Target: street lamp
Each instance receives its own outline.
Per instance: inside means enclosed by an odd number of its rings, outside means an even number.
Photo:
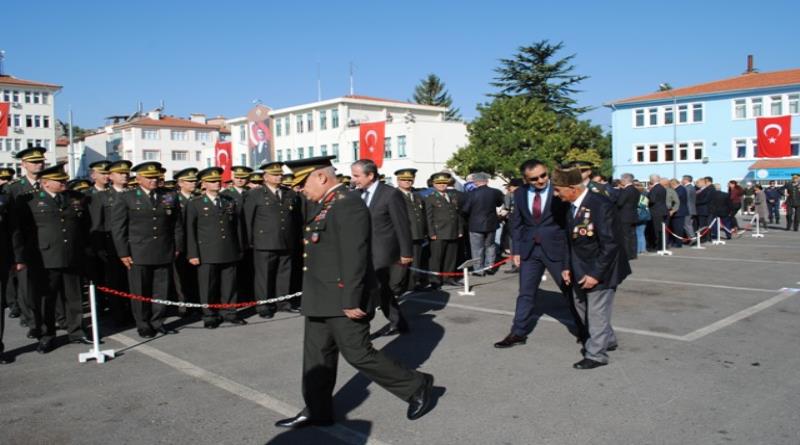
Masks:
[[[673,123],[673,173],[672,177],[677,179],[677,163],[678,155],[677,132],[677,121],[678,117],[677,102],[677,98],[672,92],[672,88],[670,84],[666,83],[660,83],[659,86],[660,90],[664,91],[672,97],[673,101],[672,115]]]

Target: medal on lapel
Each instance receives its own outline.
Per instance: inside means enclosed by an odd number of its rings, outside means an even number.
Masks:
[[[311,236],[310,237],[310,241],[315,244],[319,242],[320,236],[318,232],[312,232]]]

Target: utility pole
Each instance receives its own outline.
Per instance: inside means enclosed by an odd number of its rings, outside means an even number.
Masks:
[[[349,93],[351,96],[354,95],[354,76],[353,71],[354,73],[354,67],[353,62],[350,62],[350,73],[349,77],[350,83],[350,91]]]
[[[76,173],[75,164],[76,163],[74,147],[73,136],[73,115],[71,105],[69,107],[68,121],[69,129],[68,127],[69,147],[69,162],[70,178],[74,178]]]

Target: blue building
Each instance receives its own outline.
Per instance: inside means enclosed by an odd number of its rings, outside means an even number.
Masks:
[[[725,188],[729,180],[746,181],[765,183],[774,180],[780,184],[790,179],[791,172],[800,172],[800,69],[761,73],[752,69],[752,61],[749,59],[748,69],[744,74],[731,78],[623,99],[606,104],[612,110],[613,164],[615,177],[628,172],[645,181],[651,173],[671,178],[689,174],[694,177],[711,176]],[[791,157],[769,160],[756,158],[757,136],[756,117],[792,115]]]

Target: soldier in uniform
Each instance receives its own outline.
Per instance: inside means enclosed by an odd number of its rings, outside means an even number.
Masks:
[[[222,193],[234,198],[237,202],[238,208],[242,210],[244,200],[248,190],[247,186],[249,182],[250,174],[254,171],[250,168],[245,166],[234,166],[232,169],[232,182],[230,186],[226,188]]]
[[[235,199],[238,211],[243,211],[244,207],[244,202],[249,190],[247,186],[253,169],[245,166],[233,166],[231,169],[231,178],[230,183],[226,183],[226,188],[220,193]],[[245,246],[245,252],[237,270],[237,280],[239,299],[245,299],[247,298],[252,299],[254,295],[254,274],[253,253],[249,246]]]
[[[173,264],[173,281],[175,292],[179,302],[197,302],[199,293],[197,277],[197,269],[190,264],[186,255],[187,249],[187,245],[182,245],[179,249],[180,253]],[[178,191],[177,196],[181,212],[182,219],[181,223],[185,232],[186,228],[187,207],[191,200],[197,196],[197,178],[198,168],[187,168],[175,173],[174,177]],[[180,317],[187,317],[193,312],[189,309],[185,308],[179,308],[178,313]]]
[[[89,215],[86,196],[78,192],[66,190],[66,183],[69,177],[64,171],[64,163],[40,171],[37,176],[41,181],[41,191],[25,195],[16,202],[16,222],[14,226],[14,246],[17,269],[21,267],[28,269],[31,281],[35,282],[35,293],[39,298],[34,306],[34,326],[40,337],[37,353],[46,353],[51,350],[56,333],[55,318],[55,308],[57,296],[62,294],[66,303],[66,323],[70,341],[76,343],[91,344],[84,331],[82,312],[81,273],[78,266],[83,262],[88,239]]]
[[[28,338],[37,338],[37,334],[34,329],[34,315],[33,308],[35,296],[27,270],[13,270],[10,280],[12,286],[7,296],[10,310],[9,317],[14,318],[21,317],[20,324],[25,327],[29,327]],[[42,147],[30,147],[17,153],[15,157],[21,161],[24,174],[18,179],[9,183],[5,187],[12,202],[12,208],[16,208],[16,204],[19,199],[39,190],[39,183],[36,175],[44,168],[45,154],[47,150]]]
[[[299,428],[312,425],[329,425],[334,422],[333,399],[339,352],[353,366],[365,376],[408,403],[407,417],[412,420],[421,417],[431,408],[433,376],[402,367],[383,353],[374,349],[369,338],[370,331],[369,322],[373,314],[376,279],[371,263],[370,244],[371,223],[369,209],[359,197],[344,190],[336,178],[331,162],[334,155],[300,160],[288,163],[294,172],[296,185],[304,185],[303,193],[310,201],[318,203],[304,230],[305,260],[303,284],[303,313],[305,317],[303,372],[303,397],[307,407],[295,417],[277,421],[276,427]]]
[[[68,190],[73,191],[80,192],[86,194],[91,192],[92,185],[90,181],[86,179],[73,179],[68,181],[66,185]]]
[[[128,270],[130,290],[133,294],[160,299],[168,298],[169,284],[173,260],[178,256],[184,235],[180,209],[175,193],[166,191],[157,187],[161,166],[158,162],[151,161],[139,164],[132,169],[136,174],[138,186],[119,195],[119,199],[112,207],[111,224],[115,247],[122,262]],[[131,304],[139,335],[144,338],[152,338],[158,333],[173,334],[178,332],[165,327],[166,307],[160,304],[143,302],[134,300]]]
[[[451,272],[455,270],[458,251],[464,231],[464,226],[460,211],[460,198],[452,191],[447,189],[452,177],[448,172],[435,173],[432,180],[435,190],[425,200],[428,235],[431,241],[431,249],[430,266],[432,271],[441,272]],[[434,287],[439,287],[444,283],[457,285],[459,281],[438,276],[432,279]]]
[[[256,299],[269,299],[289,294],[292,276],[292,261],[299,243],[299,236],[297,230],[302,221],[300,210],[300,200],[295,192],[280,186],[283,162],[271,162],[259,167],[264,171],[266,186],[249,192],[245,205],[244,214],[248,245],[253,248],[254,279],[254,288]],[[256,309],[261,318],[272,318],[277,309],[276,305],[258,305]],[[297,312],[297,302],[289,306],[288,311]]]
[[[240,212],[233,198],[220,194],[223,168],[211,167],[198,172],[198,177],[204,186],[204,194],[191,200],[186,207],[187,258],[190,264],[198,268],[197,272],[201,303],[206,304],[220,303],[229,304],[237,302],[236,269],[242,255],[243,240],[241,226]],[[240,319],[235,309],[218,310],[204,307],[203,311],[204,327],[211,329],[218,327],[223,320],[240,325],[248,324],[244,320]]]
[[[10,219],[12,211],[12,203],[9,195],[4,189],[5,184],[13,177],[13,170],[6,168],[0,168],[0,180],[6,181],[0,185],[0,365],[11,363],[11,358],[4,356],[3,336],[5,321],[5,312],[7,292],[11,288],[9,281],[11,269],[13,262],[12,235],[11,237],[12,228]]]
[[[413,187],[417,170],[412,168],[396,170],[395,174],[398,188],[401,192],[404,198],[409,218],[409,224],[413,245],[413,264],[416,268],[427,269],[427,257],[426,253],[427,241],[427,218],[424,204],[424,200],[415,193]],[[405,277],[404,281],[406,289],[421,290],[427,286],[427,276],[412,272],[408,269],[405,269]]]
[[[248,186],[248,190],[264,187],[264,173],[260,171],[255,171],[249,175],[249,179]]]
[[[800,226],[800,173],[794,173],[792,176],[792,181],[784,185],[786,196],[786,215],[787,219],[786,230],[790,230],[797,231]]]
[[[15,174],[14,169],[10,168],[4,167],[0,169],[0,192],[2,192],[6,185],[12,181]]]
[[[105,160],[101,160],[92,163],[89,165],[90,171],[90,177],[93,182],[93,187],[86,193],[90,195],[106,190],[108,188],[110,179],[109,178],[110,173],[108,167],[111,163],[111,161]]]

